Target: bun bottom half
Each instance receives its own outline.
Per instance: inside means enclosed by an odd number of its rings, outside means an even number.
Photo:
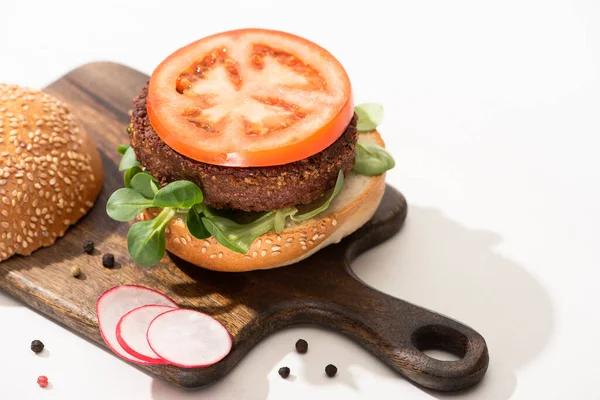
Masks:
[[[184,217],[178,215],[168,225],[166,233],[166,250],[195,265],[215,271],[236,272],[275,268],[295,263],[308,257],[328,245],[337,243],[361,227],[369,221],[379,206],[385,190],[385,174],[373,177],[360,175],[352,172],[346,176],[343,189],[330,205],[329,209],[305,222],[289,222],[281,233],[271,231],[262,235],[253,242],[247,254],[237,253],[225,247],[212,237],[202,240],[194,238],[187,229]],[[383,145],[383,141],[377,131],[359,135],[362,141]],[[156,215],[156,210],[144,210],[138,218],[142,220],[151,219]]]

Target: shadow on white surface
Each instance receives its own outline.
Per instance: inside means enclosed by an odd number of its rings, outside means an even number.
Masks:
[[[517,384],[514,371],[538,355],[547,343],[553,329],[553,312],[550,297],[542,286],[520,265],[493,250],[501,241],[501,237],[493,232],[470,229],[448,218],[438,209],[410,206],[406,223],[400,234],[394,239],[362,255],[354,264],[353,268],[356,274],[367,283],[385,292],[408,301],[431,309],[463,322],[476,330],[486,339],[490,354],[490,365],[486,376],[480,384],[469,390],[452,394],[446,394],[427,391],[433,396],[439,398],[458,396],[462,399],[506,400],[511,396]],[[381,262],[391,258],[394,262]]]
[[[18,303],[15,299],[11,298],[8,294],[0,292],[0,308],[3,307],[7,307],[22,306],[22,304]]]

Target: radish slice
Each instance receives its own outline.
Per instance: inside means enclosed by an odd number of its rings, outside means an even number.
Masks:
[[[163,359],[159,358],[150,347],[147,340],[146,335],[149,326],[153,319],[163,313],[173,309],[175,307],[159,305],[145,305],[129,312],[122,317],[119,321],[116,328],[116,333],[117,341],[126,352],[135,357],[151,363],[162,364],[166,363]]]
[[[148,329],[147,338],[149,345],[158,356],[172,364],[184,368],[202,368],[216,363],[225,357],[231,349],[232,343],[230,334],[221,323],[206,314],[186,309],[168,311],[156,317],[151,323]]]
[[[132,356],[125,351],[118,342],[116,335],[116,327],[121,317],[130,311],[141,306],[153,304],[177,307],[177,304],[164,295],[151,289],[140,286],[132,285],[123,285],[110,289],[100,296],[97,302],[96,309],[101,336],[109,348],[118,355],[127,360],[133,362],[140,364],[153,364],[139,358]]]

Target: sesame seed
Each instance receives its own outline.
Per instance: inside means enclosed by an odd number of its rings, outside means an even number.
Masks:
[[[279,251],[274,251],[276,252],[272,252],[271,255],[274,256],[280,255],[282,253]]]
[[[266,256],[267,254],[267,250],[263,250],[265,249],[261,250],[261,253],[260,253],[262,257]]]

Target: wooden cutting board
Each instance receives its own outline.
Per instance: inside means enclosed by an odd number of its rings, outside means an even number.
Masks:
[[[120,284],[138,284],[153,288],[168,295],[180,305],[206,312],[222,322],[233,336],[232,352],[219,363],[204,369],[186,369],[170,366],[141,366],[146,370],[177,385],[195,387],[208,384],[226,375],[254,345],[267,335],[285,326],[296,323],[313,323],[325,326],[349,336],[407,379],[428,388],[443,391],[459,390],[470,386],[482,379],[488,367],[488,353],[485,341],[477,332],[458,322],[377,291],[358,279],[350,269],[350,262],[360,253],[386,240],[400,230],[407,213],[407,203],[399,192],[388,186],[381,205],[372,220],[358,231],[338,244],[325,248],[306,260],[284,268],[246,273],[222,273],[205,270],[168,255],[156,266],[145,268],[136,266],[128,256],[125,239],[129,224],[112,221],[105,213],[105,204],[111,193],[122,185],[122,174],[116,170],[120,157],[116,151],[117,144],[127,142],[125,130],[132,99],[140,90],[149,77],[127,67],[111,63],[92,63],[76,69],[46,88],[48,92],[67,102],[98,145],[105,169],[105,184],[99,199],[91,212],[67,232],[54,246],[37,251],[30,257],[14,257],[0,264],[0,288],[37,310],[102,345],[95,312],[96,299],[107,289]],[[428,357],[421,350],[441,348],[459,355],[461,359],[453,362],[441,361]],[[114,269],[102,268],[101,253],[115,254],[117,265]],[[97,251],[93,256],[82,252],[82,243],[88,239],[94,240]],[[69,271],[72,265],[79,265],[83,273],[80,279],[73,278]]]

